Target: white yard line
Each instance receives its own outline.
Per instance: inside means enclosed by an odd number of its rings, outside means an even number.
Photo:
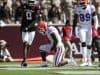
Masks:
[[[69,66],[59,67],[52,67],[50,64],[50,67],[46,67],[46,68],[40,66],[40,64],[28,64],[28,67],[24,68],[25,67],[22,68],[20,64],[2,64],[4,65],[0,65],[0,70],[57,70],[55,69],[59,70],[63,70],[61,69],[65,70],[70,71],[74,69],[75,70],[94,70],[99,71],[100,69],[99,67],[83,67],[75,66],[77,67],[73,66]]]
[[[100,75],[100,71],[59,71],[61,72],[56,72],[54,73],[65,74],[72,75],[70,74],[79,75],[84,75],[82,74],[87,75]]]
[[[69,67],[68,69],[67,67],[61,67],[61,68],[58,68],[58,67],[51,67],[50,69],[49,67],[45,68],[44,67],[26,67],[26,68],[23,67],[23,68],[22,67],[1,67],[0,70],[66,70],[66,71],[71,71],[71,70],[74,70],[77,71],[78,69],[79,71],[86,70],[86,71],[89,70],[90,71],[92,70],[92,71],[99,71],[100,72],[99,70],[100,70],[100,68],[96,68],[95,70],[94,68],[87,68],[87,67],[86,68],[76,68],[77,69]],[[61,71],[60,72],[61,72]],[[99,73],[100,74],[100,73]]]

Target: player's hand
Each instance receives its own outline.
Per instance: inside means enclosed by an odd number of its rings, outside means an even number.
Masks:
[[[28,31],[29,28],[27,27],[26,26],[25,31]]]

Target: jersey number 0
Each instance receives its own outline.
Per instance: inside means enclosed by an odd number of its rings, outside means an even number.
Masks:
[[[28,11],[26,13],[26,19],[28,20],[32,20],[32,13]]]

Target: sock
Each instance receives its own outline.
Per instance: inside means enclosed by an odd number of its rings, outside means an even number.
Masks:
[[[91,63],[91,49],[88,49],[87,52],[88,63]]]
[[[82,47],[82,51],[83,59],[83,63],[87,63],[87,47]]]

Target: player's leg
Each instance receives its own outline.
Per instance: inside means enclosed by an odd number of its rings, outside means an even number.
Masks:
[[[74,59],[72,52],[73,50],[72,45],[70,41],[71,40],[65,40],[65,45],[66,43],[65,48],[65,58],[68,58],[71,62],[68,64],[73,65],[77,65],[76,61]]]
[[[23,53],[22,51],[23,55],[23,59],[21,64],[22,68],[24,65],[26,68],[27,65],[26,60],[27,54],[28,42],[28,32],[22,32],[22,36],[23,46]]]
[[[92,49],[91,51],[91,45],[87,45],[87,50],[88,48],[87,52],[87,56],[88,66],[92,66],[91,57],[91,53]]]
[[[58,67],[62,66],[66,64],[68,64],[68,60],[64,60],[65,54],[65,49],[63,45],[59,45],[57,48],[57,50],[54,57],[54,66]]]
[[[83,59],[83,63],[79,66],[87,66],[87,52],[86,39],[86,29],[81,29],[83,28],[79,29],[79,37],[81,44],[82,53]]]
[[[100,37],[97,37],[95,41],[95,45],[97,49],[98,54],[99,66],[100,68]]]
[[[41,66],[43,67],[47,67],[48,66],[46,58],[46,55],[50,50],[52,46],[51,44],[44,44],[46,45],[41,45],[39,48],[42,60],[42,62]]]
[[[70,46],[68,41],[64,39],[63,41],[65,49],[65,58],[70,58],[70,54],[71,50],[70,52],[71,49],[70,48],[71,44]]]
[[[95,38],[93,36],[92,43],[92,48],[91,57],[91,61],[94,62],[95,60],[94,52],[95,48]]]
[[[92,66],[91,58],[92,48],[91,50],[92,46],[91,48],[92,44],[92,30],[90,29],[88,29],[86,42],[87,46],[87,58],[88,66]]]
[[[48,67],[46,59],[47,52],[46,51],[42,51],[41,49],[40,53],[42,60],[42,61],[41,67]]]
[[[8,49],[6,47],[4,51],[4,56],[7,56],[6,60],[9,61],[14,61]]]
[[[28,46],[27,42],[24,42],[23,45],[23,58],[22,65],[25,61],[26,63],[27,54]]]
[[[32,32],[22,32],[22,36],[23,44],[23,60],[21,64],[21,66],[27,66],[26,59],[27,59],[27,55],[30,49],[30,47],[33,41],[35,36],[35,32],[34,31]]]

